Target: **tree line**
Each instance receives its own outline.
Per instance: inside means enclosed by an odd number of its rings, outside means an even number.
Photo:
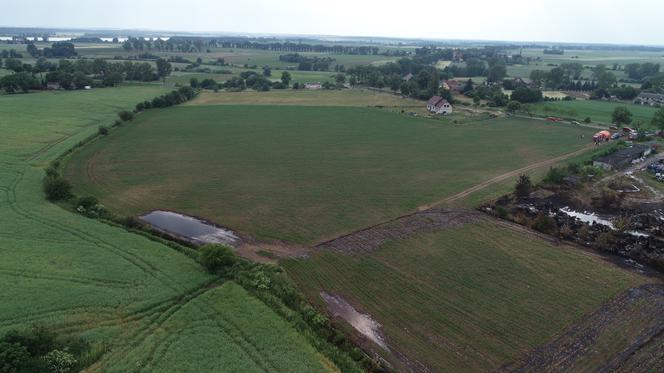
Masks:
[[[330,66],[336,59],[329,57],[320,57],[314,56],[312,57],[300,55],[299,53],[289,53],[291,54],[280,55],[279,58],[280,61],[292,63],[298,63],[297,70],[304,71],[329,71]]]
[[[115,86],[124,81],[140,81],[145,82],[163,79],[171,73],[171,64],[163,59],[157,59],[156,68],[146,62],[132,62],[128,61],[115,63],[102,59],[89,60],[85,59],[69,60],[63,59],[58,62],[51,62],[41,56],[34,65],[21,63],[18,59],[4,59],[4,66],[15,73],[0,78],[0,87],[8,93],[17,93],[48,88],[49,84],[55,84],[59,88],[67,90],[82,89],[88,86],[101,87]]]
[[[74,44],[70,42],[61,42],[57,42],[53,43],[51,47],[46,47],[42,49],[37,48],[34,43],[27,44],[27,52],[34,58],[44,57],[47,58],[69,58],[73,57],[77,55]]]
[[[158,39],[154,40],[147,39],[140,37],[131,37],[123,43],[123,48],[128,51],[138,50],[177,51],[187,53],[201,52],[209,50],[209,48],[218,48],[255,49],[286,52],[310,52],[334,54],[365,55],[376,55],[380,53],[380,48],[373,46],[361,46],[329,45],[273,41],[269,42],[245,38],[216,38],[194,37],[173,37],[167,40]]]

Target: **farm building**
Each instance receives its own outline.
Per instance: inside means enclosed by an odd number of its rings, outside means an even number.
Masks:
[[[462,88],[460,83],[458,81],[452,80],[445,80],[441,83],[441,87],[455,93],[460,93]]]
[[[434,96],[427,101],[427,110],[433,113],[446,115],[451,114],[453,110],[452,105],[448,101],[443,98],[439,96]]]
[[[601,167],[607,170],[618,169],[626,167],[636,160],[651,154],[651,147],[646,145],[638,145],[638,144],[631,147],[619,150],[611,154],[601,157],[600,157],[593,161],[593,165],[596,166]]]
[[[635,103],[644,105],[648,105],[652,106],[657,105],[664,105],[664,94],[650,93],[640,93],[635,100]]]

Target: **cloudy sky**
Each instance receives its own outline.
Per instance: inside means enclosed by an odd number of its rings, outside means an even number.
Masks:
[[[223,32],[380,36],[448,39],[471,39],[525,41],[594,42],[664,45],[664,35],[662,23],[664,16],[664,0],[413,0],[403,1],[379,0],[180,0],[105,0],[33,0],[29,1],[3,1],[0,13],[0,26],[62,27],[83,28],[120,28]]]

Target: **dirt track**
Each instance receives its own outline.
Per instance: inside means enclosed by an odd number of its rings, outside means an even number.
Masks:
[[[531,164],[521,168],[500,175],[485,181],[449,197],[424,205],[418,207],[419,212],[433,207],[448,203],[453,202],[466,197],[473,193],[483,189],[491,185],[505,180],[511,178],[515,178],[524,173],[540,168],[554,165],[559,162],[581,154],[589,149],[594,147],[591,143],[583,148],[576,151],[543,161]]]

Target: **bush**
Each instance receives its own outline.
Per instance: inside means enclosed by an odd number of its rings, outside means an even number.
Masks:
[[[29,370],[29,367],[31,356],[26,347],[20,344],[21,343],[0,342],[0,372],[24,372]]]
[[[543,213],[539,213],[537,217],[533,220],[532,228],[540,232],[548,234],[552,234],[556,231],[557,227],[555,220],[551,217]]]
[[[107,128],[104,126],[99,126],[98,131],[99,134],[102,135],[107,135],[108,133],[108,128]]]
[[[507,218],[508,214],[508,212],[506,208],[502,206],[498,205],[496,206],[495,207],[495,211],[498,216],[503,219]]]
[[[583,121],[584,121],[584,123],[588,124],[592,122],[591,118],[590,117],[586,117]]]
[[[547,173],[547,174],[544,180],[551,183],[558,184],[562,183],[563,180],[566,175],[566,172],[559,168],[555,167],[551,167]]]
[[[595,207],[608,209],[613,208],[617,209],[621,207],[624,196],[622,194],[607,188],[601,189],[600,195],[592,198],[592,203]]]
[[[51,351],[44,356],[43,357],[46,367],[49,372],[56,373],[67,373],[73,371],[77,363],[76,357],[70,353],[66,351],[56,350]]]
[[[88,196],[86,197],[82,197],[77,200],[77,205],[86,209],[90,209],[93,208],[99,204],[98,199],[92,196]]]
[[[128,111],[122,111],[118,113],[119,118],[123,121],[129,121],[133,119],[134,115],[132,112]]]
[[[71,190],[71,186],[68,181],[61,176],[56,174],[57,175],[48,175],[44,178],[43,183],[43,190],[48,200],[53,201],[66,200],[72,197]]]
[[[615,241],[614,236],[612,232],[604,232],[598,235],[596,243],[598,248],[605,251],[613,251]]]
[[[232,249],[227,246],[218,244],[210,244],[202,246],[199,250],[199,257],[202,264],[209,272],[214,273],[231,266],[236,262],[236,257]]]
[[[515,192],[518,197],[525,197],[529,195],[531,193],[532,189],[532,183],[530,179],[527,175],[523,174],[521,174],[515,186]]]
[[[137,218],[133,216],[128,216],[123,219],[122,220],[122,224],[126,227],[132,229],[140,228],[142,225],[141,221]]]

